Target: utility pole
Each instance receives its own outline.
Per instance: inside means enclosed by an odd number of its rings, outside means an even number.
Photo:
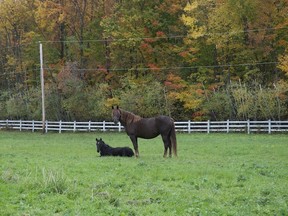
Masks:
[[[45,99],[44,82],[44,77],[43,60],[43,55],[42,44],[39,40],[40,59],[40,74],[41,84],[42,100],[42,133],[45,133],[45,123],[46,119],[45,116]]]

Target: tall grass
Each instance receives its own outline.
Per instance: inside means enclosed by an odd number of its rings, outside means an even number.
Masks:
[[[47,171],[44,167],[42,170],[42,173],[43,181],[41,185],[43,185],[43,190],[46,192],[57,193],[61,194],[65,192],[67,189],[67,180],[62,171],[48,170]]]
[[[287,135],[205,134],[177,134],[179,154],[178,158],[163,159],[163,145],[160,137],[152,140],[139,140],[140,158],[99,157],[95,148],[95,137],[101,137],[112,146],[132,146],[128,137],[122,133],[80,133],[46,134],[22,132],[0,132],[0,215],[288,215],[288,191],[287,187],[288,165]]]

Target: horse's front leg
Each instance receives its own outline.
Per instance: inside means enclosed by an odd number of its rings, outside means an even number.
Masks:
[[[138,145],[138,141],[136,136],[132,135],[130,135],[130,138],[133,144],[134,149],[135,151],[135,155],[137,159],[139,156]]]

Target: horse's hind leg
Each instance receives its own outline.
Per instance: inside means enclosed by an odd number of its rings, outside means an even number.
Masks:
[[[171,141],[169,137],[170,136],[165,135],[161,135],[162,137],[162,138],[164,145],[164,153],[163,157],[166,158],[168,149],[169,149],[169,157],[173,156],[172,155],[171,150]]]

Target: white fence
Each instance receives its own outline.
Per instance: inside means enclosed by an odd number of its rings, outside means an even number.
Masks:
[[[214,132],[223,132],[228,133],[233,132],[258,133],[268,133],[270,134],[274,132],[288,132],[288,121],[270,121],[272,120],[264,121],[228,121],[205,121],[201,122],[185,121],[179,121],[175,122],[175,127],[178,132],[184,132],[188,133],[199,132],[209,133]],[[93,131],[116,131],[120,132],[124,130],[124,127],[120,123],[116,125],[112,122],[100,121],[102,122],[78,122],[46,121],[44,126],[45,128],[45,132],[52,131],[56,131],[60,133],[66,131],[71,131],[75,132],[80,131],[84,131],[88,132]],[[0,129],[15,130],[26,130],[37,131],[42,130],[42,121],[10,120],[0,120]]]

